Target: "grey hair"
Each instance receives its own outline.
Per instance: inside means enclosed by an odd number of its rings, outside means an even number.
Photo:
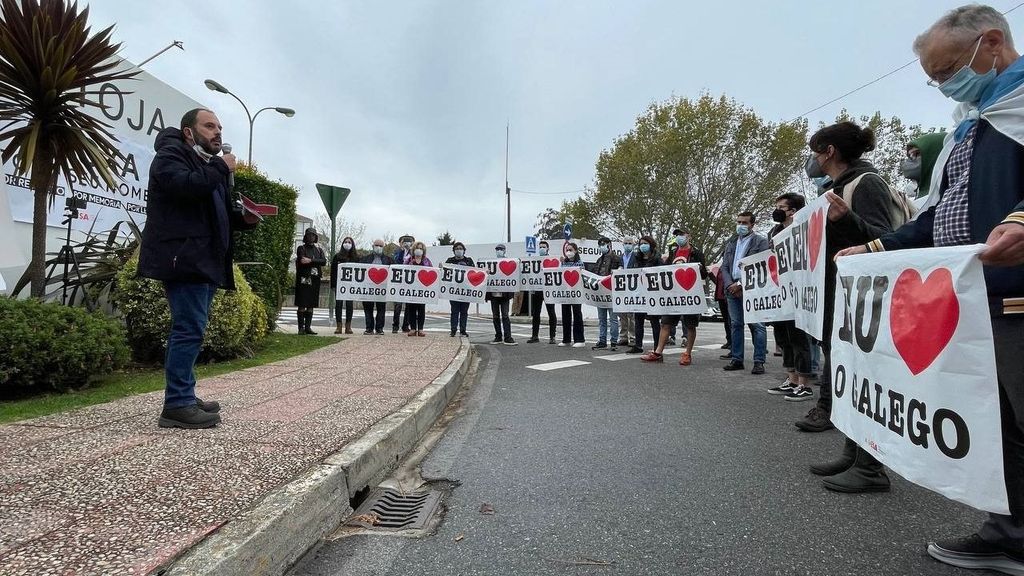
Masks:
[[[914,53],[920,55],[925,43],[935,31],[946,31],[964,44],[972,40],[976,40],[978,36],[990,29],[998,29],[1002,31],[1007,47],[1013,49],[1013,38],[1007,20],[999,11],[989,6],[977,4],[970,4],[954,9],[947,13],[923,33],[916,38],[913,44]]]

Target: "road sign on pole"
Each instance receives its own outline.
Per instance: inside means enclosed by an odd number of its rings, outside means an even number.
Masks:
[[[533,236],[525,236],[526,253],[531,255],[537,253],[537,238]]]
[[[323,204],[331,219],[331,257],[333,257],[336,249],[335,245],[336,241],[336,218],[342,206],[345,202],[352,191],[346,188],[317,183],[316,187],[322,200]]]
[[[572,239],[572,223],[566,221],[563,228],[563,236],[566,241]]]

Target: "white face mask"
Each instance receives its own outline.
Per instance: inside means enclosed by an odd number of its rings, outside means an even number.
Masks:
[[[565,253],[565,254],[568,259],[571,259],[575,258],[577,252],[570,250]]]
[[[421,249],[415,249],[413,252],[414,256],[418,258],[423,256],[423,252],[425,252]]]
[[[503,258],[505,255],[505,251],[503,250],[496,250],[496,257],[499,258]]]
[[[465,255],[465,251],[461,249],[458,249],[454,250],[454,255],[459,258],[461,258]]]
[[[352,249],[352,245],[353,244],[345,242],[347,243],[343,243],[342,248],[347,251]]]
[[[385,247],[381,246],[376,246],[376,244],[373,248],[373,252],[378,255],[382,254]]]

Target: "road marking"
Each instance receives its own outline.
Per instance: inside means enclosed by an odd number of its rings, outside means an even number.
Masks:
[[[618,361],[632,359],[641,357],[643,354],[630,354],[622,353],[620,354],[611,354],[595,356],[593,358],[610,361]],[[681,348],[673,348],[663,350],[663,355],[669,355],[679,353],[684,350]]]
[[[526,368],[542,371],[547,371],[578,366],[587,365],[591,363],[589,362],[577,360],[563,360],[565,361],[560,361],[526,366]]]

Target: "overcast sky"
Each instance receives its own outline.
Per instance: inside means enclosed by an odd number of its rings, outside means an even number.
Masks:
[[[844,3],[815,0],[700,0],[459,1],[453,0],[331,2],[307,0],[181,0],[157,4],[135,0],[93,0],[90,4],[95,28],[113,24],[125,58],[138,63],[174,40],[184,41],[185,51],[171,50],[145,66],[147,71],[216,111],[238,156],[246,156],[247,121],[240,105],[228,96],[206,90],[202,80],[213,77],[243,99],[251,109],[281,105],[298,111],[292,119],[265,111],[255,123],[253,158],[262,171],[300,188],[299,212],[311,216],[322,208],[313,184],[320,181],[353,189],[342,214],[367,226],[366,241],[389,232],[431,240],[446,229],[466,243],[504,241],[505,124],[511,123],[510,182],[512,189],[545,194],[512,194],[512,240],[533,232],[537,213],[579,194],[550,194],[578,190],[592,183],[597,155],[628,129],[648,104],[674,96],[697,97],[702,91],[734,97],[771,121],[787,121],[913,59],[912,39],[946,11],[963,3],[945,0],[862,0]],[[856,115],[881,111],[912,124],[947,126],[951,107],[916,65],[808,116],[812,126],[833,119],[843,106]],[[1024,38],[1023,8],[1008,15],[1012,28]],[[991,4],[1003,12],[1020,3],[1016,0],[999,0]]]

